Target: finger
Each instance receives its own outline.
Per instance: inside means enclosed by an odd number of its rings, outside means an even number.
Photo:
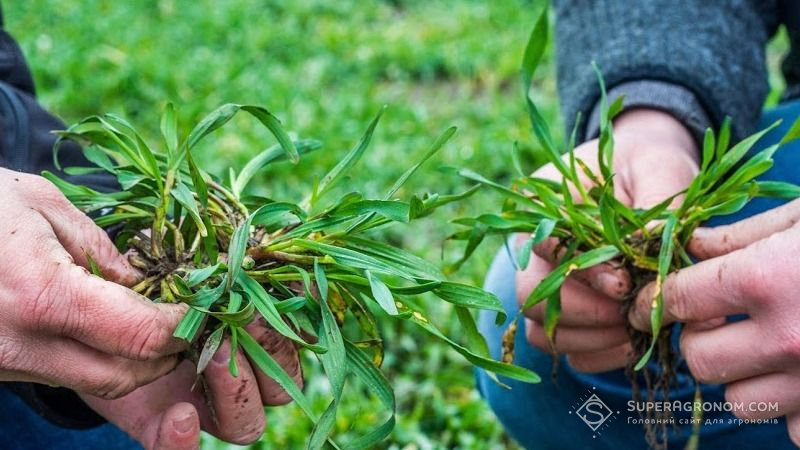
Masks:
[[[111,356],[72,340],[58,339],[48,339],[28,344],[27,352],[14,365],[16,376],[11,377],[18,381],[29,381],[68,387],[73,390],[108,399],[118,398],[165,375],[175,368],[178,361],[177,357],[170,357],[147,361],[137,361]],[[34,374],[32,377],[24,374]]]
[[[256,441],[263,433],[266,423],[257,381],[252,369],[247,360],[241,352],[237,352],[236,359],[239,374],[236,378],[230,373],[229,366],[231,347],[229,340],[225,340],[205,370],[204,374],[217,421],[217,425],[214,434],[221,439],[236,444],[245,445]]]
[[[800,381],[797,375],[785,373],[771,373],[731,383],[725,387],[725,400],[735,406],[733,412],[738,418],[750,420],[767,419],[800,412],[800,390],[795,388]],[[777,409],[769,407],[777,405]],[[743,408],[735,407],[740,404]]]
[[[525,319],[527,341],[544,352],[571,353],[595,352],[618,346],[628,341],[629,337],[624,327],[594,328],[572,328],[559,326],[555,335],[554,347],[551,345],[542,326],[533,321]]]
[[[77,264],[90,270],[89,256],[95,261],[106,279],[128,286],[135,284],[141,275],[116,248],[104,230],[98,227],[89,217],[69,203],[62,193],[48,181],[41,179],[44,183],[35,183],[35,196],[37,200],[34,205],[37,211],[49,222],[60,242]]]
[[[607,327],[625,324],[625,318],[622,313],[620,303],[605,296],[569,278],[561,288],[561,316],[559,320],[559,326],[574,327]],[[525,312],[525,316],[541,324],[545,319],[545,305],[541,303]]]
[[[681,335],[680,348],[695,379],[703,383],[712,384],[720,384],[764,374],[773,371],[777,368],[774,347],[762,335],[756,322],[751,319],[737,322],[732,322],[720,327],[704,331],[697,331],[691,328],[684,329]]]
[[[687,323],[683,329],[693,331],[704,331],[714,329],[726,324],[728,319],[725,317],[718,317],[718,318],[707,320],[708,321]]]
[[[668,276],[663,285],[663,325],[677,321],[686,322],[700,322],[735,314],[747,312],[747,300],[742,286],[746,285],[747,274],[752,272],[752,268],[740,271],[741,262],[737,255],[732,254],[727,256],[711,259],[683,269]],[[645,286],[639,293],[628,317],[633,326],[642,331],[650,331],[650,315],[656,292],[656,283],[654,282]]]
[[[276,361],[282,367],[298,386],[302,389],[304,383],[302,370],[297,349],[293,342],[282,335],[267,324],[260,316],[245,328],[248,332]],[[256,371],[256,376],[263,404],[269,406],[275,406],[289,404],[292,400],[288,393],[273,379],[260,371]]]
[[[200,443],[200,425],[197,411],[192,404],[183,402],[174,405],[165,411],[161,417],[157,432],[156,438],[154,444],[148,449],[155,450],[192,450],[199,449]]]
[[[173,337],[173,332],[187,310],[186,305],[155,303],[124,287],[91,275],[77,266],[61,267],[37,297],[29,302],[23,302],[21,315],[38,329],[70,337],[107,353],[137,360],[153,359],[177,353],[186,348],[186,342]]]
[[[745,247],[755,242],[794,226],[800,219],[800,200],[797,200],[733,224],[710,228],[699,228],[694,232],[688,248],[691,253],[701,259],[707,259],[726,254]]]
[[[599,373],[622,368],[626,366],[631,353],[631,346],[629,342],[613,348],[595,352],[585,353],[567,354],[566,358],[569,365],[576,371],[586,373]]]
[[[632,290],[632,284],[629,273],[613,261],[596,265],[587,269],[572,272],[570,277],[613,299],[622,300]],[[565,250],[555,238],[549,238],[534,248],[534,254],[552,264],[558,264],[563,257]]]
[[[791,441],[797,446],[800,447],[800,413],[795,413],[787,415],[787,425]]]
[[[578,326],[591,327],[615,325],[624,323],[625,319],[621,312],[620,303],[607,297],[596,291],[570,278],[564,284],[561,289],[562,315],[559,323],[568,326]],[[526,301],[527,297],[534,288],[552,269],[552,265],[544,260],[534,256],[525,271],[517,273],[518,300],[521,306]],[[523,312],[526,316],[540,322],[544,322],[544,304],[540,304]]]
[[[624,168],[632,173],[620,177],[624,184],[623,188],[632,202],[628,205],[633,208],[642,209],[650,208],[662,202],[672,196],[676,196],[670,206],[678,206],[682,200],[683,195],[676,195],[685,189],[692,181],[699,171],[694,152],[675,151],[670,158],[634,158],[631,163]]]

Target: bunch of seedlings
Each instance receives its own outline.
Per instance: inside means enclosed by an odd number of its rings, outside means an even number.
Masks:
[[[469,170],[457,170],[462,176],[496,190],[505,198],[502,211],[454,221],[467,228],[452,235],[450,239],[466,241],[464,261],[487,236],[523,233],[529,236],[517,251],[516,264],[520,271],[528,266],[533,248],[549,238],[557,239],[556,254],[561,256],[557,267],[532,290],[505,334],[503,345],[503,361],[512,362],[514,357],[514,337],[523,312],[545,301],[544,332],[553,346],[561,313],[560,288],[571,273],[605,263],[625,269],[630,274],[632,289],[623,301],[621,313],[626,317],[640,290],[648,283],[655,282],[650,315],[651,333],[641,332],[628,325],[632,349],[627,369],[634,400],[668,400],[677,362],[671,343],[672,327],[662,327],[663,305],[662,285],[667,275],[693,263],[685,249],[694,229],[712,217],[736,213],[755,197],[792,198],[800,197],[800,187],[782,182],[754,180],[773,166],[773,154],[785,143],[800,136],[800,121],[796,122],[779,143],[768,147],[749,158],[744,158],[757,141],[779,124],[773,125],[730,146],[731,120],[724,121],[717,135],[709,129],[705,133],[699,174],[686,189],[647,209],[630,208],[614,197],[614,142],[612,121],[623,109],[622,97],[609,105],[600,71],[595,67],[601,90],[601,112],[597,159],[600,171],[594,171],[574,153],[579,116],[568,143],[562,148],[554,141],[547,123],[529,94],[534,73],[540,61],[548,40],[548,19],[546,8],[534,27],[524,55],[522,79],[527,107],[533,131],[548,162],[558,170],[561,180],[555,181],[532,176],[521,168],[518,146],[514,145],[513,164],[518,174],[508,187]],[[646,439],[653,448],[666,445],[666,426],[652,426],[653,420],[646,420]],[[648,412],[648,419],[665,419],[671,412]],[[689,445],[697,445],[698,433],[695,429]],[[684,196],[676,208],[673,204],[678,196]],[[700,402],[699,387],[694,402]],[[588,188],[581,180],[591,180]]]
[[[447,281],[438,266],[373,237],[375,229],[424,218],[443,205],[469,197],[479,186],[455,195],[427,194],[400,201],[395,196],[403,185],[456,132],[453,127],[440,136],[421,160],[406,170],[381,199],[369,199],[354,191],[329,201],[331,191],[366,151],[381,114],[372,121],[362,139],[326,175],[314,183],[304,201],[292,202],[247,195],[247,184],[266,166],[287,159],[296,163],[301,155],[321,146],[312,140],[292,140],[273,114],[259,106],[225,104],[201,120],[184,139],[179,136],[176,111],[168,104],[160,122],[162,142],[149,144],[129,122],[112,114],[89,117],[60,133],[60,138],[78,141],[93,167],[65,168],[66,174],[107,173],[116,178],[121,190],[108,193],[68,182],[51,173],[44,173],[74,205],[94,217],[98,226],[117,228],[115,243],[122,252],[133,250],[129,261],[145,275],[133,289],[155,302],[184,302],[191,307],[173,334],[193,344],[185,356],[195,361],[199,377],[225,337],[232,341],[230,372],[236,376],[235,349],[242,348],[254,366],[279,383],[315,425],[308,439],[308,448],[370,448],[390,434],[396,424],[394,391],[380,370],[383,353],[380,319],[408,320],[447,344],[473,364],[492,373],[527,382],[540,381],[534,372],[493,360],[473,318],[473,310],[496,311],[498,324],[506,319],[502,304],[495,296],[468,285]],[[253,157],[238,173],[231,168],[223,181],[197,165],[192,153],[202,139],[224,125],[239,112],[249,113],[269,130],[278,143]],[[324,411],[315,411],[307,397],[270,355],[244,328],[259,315],[278,332],[317,357],[330,383],[332,398]],[[363,436],[338,444],[331,435],[349,376],[356,378],[386,407],[386,421]],[[451,304],[461,326],[459,343],[445,335],[428,314],[425,302],[435,297]]]

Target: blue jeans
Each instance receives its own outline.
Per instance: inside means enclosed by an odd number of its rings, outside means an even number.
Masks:
[[[477,373],[477,387],[510,435],[524,447],[532,449],[646,449],[643,425],[628,422],[639,417],[637,412],[628,410],[628,402],[631,398],[631,386],[621,369],[599,374],[584,374],[574,371],[562,357],[555,384],[551,379],[552,356],[539,351],[526,342],[524,327],[520,325],[515,338],[515,363],[533,370],[542,375],[542,383],[533,385],[504,380],[512,389],[501,388],[480,369]],[[795,449],[789,438],[784,418],[779,419],[777,424],[741,425],[727,422],[735,418],[729,411],[704,412],[703,425],[707,419],[723,419],[701,427],[700,449],[752,448]],[[506,250],[501,248],[492,264],[485,281],[485,288],[501,299],[511,319],[518,308],[515,296],[515,268]],[[800,184],[800,144],[796,141],[775,153],[775,166],[759,179],[788,181]],[[777,142],[800,114],[800,101],[793,101],[765,112],[758,127],[763,128],[779,119],[783,119],[781,126],[764,137],[753,151],[757,151]],[[611,416],[594,431],[575,413],[593,393],[612,410]],[[479,327],[489,344],[493,357],[500,358],[502,336],[509,322],[499,327],[494,324],[494,313],[483,313],[479,319]],[[737,221],[780,205],[785,201],[770,199],[756,199],[737,214],[712,219],[708,225],[715,226]],[[677,368],[677,386],[671,390],[671,401],[691,402],[694,396],[694,386],[685,363],[681,360]],[[669,430],[669,448],[682,448],[691,434],[691,426],[688,421],[676,430]],[[724,385],[702,385],[703,400],[707,402],[724,402]],[[591,419],[603,417],[584,410],[583,415]],[[677,412],[676,419],[687,419],[689,414]],[[675,346],[679,330],[675,330]]]
[[[86,430],[65,429],[54,425],[42,418],[14,394],[4,388],[0,388],[0,436],[0,449],[30,450],[65,449],[98,450],[126,450],[141,449],[141,446],[112,424],[107,424],[94,428]]]

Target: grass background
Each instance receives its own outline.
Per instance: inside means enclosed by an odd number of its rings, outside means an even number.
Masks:
[[[132,2],[105,0],[30,0],[4,2],[7,29],[18,39],[31,64],[42,103],[70,123],[92,113],[113,112],[126,116],[156,142],[159,114],[168,99],[177,104],[184,133],[205,114],[226,101],[266,105],[296,135],[323,140],[324,149],[307,157],[297,166],[278,166],[254,181],[256,191],[274,198],[301,199],[310,189],[312,180],[323,175],[358,139],[369,121],[384,103],[389,106],[369,151],[348,185],[375,196],[385,191],[402,171],[423,154],[435,137],[452,124],[460,130],[430,166],[411,181],[400,195],[426,191],[452,193],[469,187],[463,180],[436,172],[436,165],[471,167],[494,179],[507,179],[510,174],[509,151],[513,142],[531,143],[517,72],[527,35],[541,2],[532,0],[481,1],[389,0],[241,0],[215,1],[143,0]],[[491,412],[474,391],[472,369],[461,357],[413,328],[385,320],[383,330],[388,347],[384,368],[395,388],[399,407],[397,429],[383,447],[397,449],[474,448],[513,448]],[[388,231],[386,238],[432,260],[455,260],[458,248],[442,244],[454,227],[448,221],[461,215],[497,209],[497,197],[483,191],[465,205],[452,207],[417,225]],[[236,119],[228,131],[218,132],[197,152],[197,159],[214,174],[225,174],[229,166],[238,167],[273,141],[252,120]],[[301,448],[311,427],[297,408],[290,406],[268,410],[268,430],[262,441],[251,448]],[[379,403],[355,390],[344,401],[335,430],[341,435],[363,432],[378,423]],[[498,243],[483,246],[454,278],[479,284]],[[552,67],[549,56],[537,92],[545,117],[558,124]],[[321,411],[326,403],[327,385],[314,361],[306,360],[307,391]],[[431,305],[446,331],[457,336],[458,326],[447,307]],[[784,38],[772,46],[771,66],[786,46]],[[208,437],[203,448],[230,447]],[[780,77],[772,77],[773,84],[780,89]],[[526,161],[533,169],[536,157]]]

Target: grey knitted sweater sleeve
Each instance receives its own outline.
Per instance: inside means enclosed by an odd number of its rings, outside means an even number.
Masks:
[[[764,47],[778,25],[777,0],[555,0],[557,68],[559,81],[559,95],[565,123],[570,130],[579,111],[586,117],[591,116],[601,94],[590,62],[596,61],[610,90],[621,91],[633,96],[626,103],[669,111],[693,130],[704,125],[705,120],[713,126],[718,125],[726,115],[732,117],[734,136],[740,138],[753,131],[768,89]],[[662,86],[658,89],[644,89],[634,84],[642,80]],[[583,122],[579,135],[590,139],[592,131]],[[665,94],[670,85],[682,92],[680,98]]]

